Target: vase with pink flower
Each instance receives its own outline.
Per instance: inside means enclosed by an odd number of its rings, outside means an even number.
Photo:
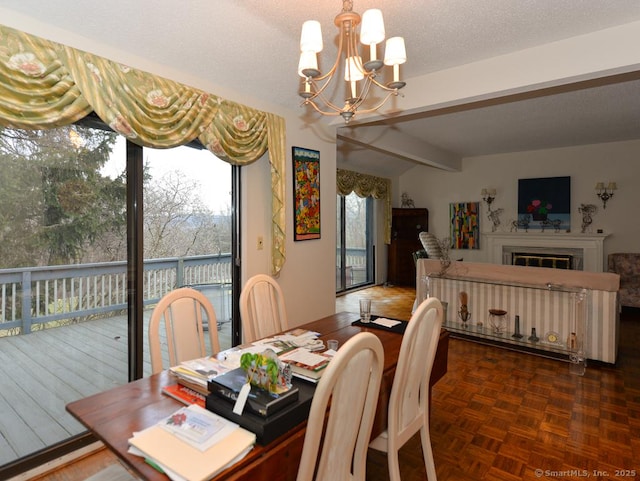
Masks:
[[[553,207],[551,203],[544,200],[534,199],[529,204],[527,207],[527,213],[531,214],[534,221],[542,221],[547,220],[547,216],[552,208]]]

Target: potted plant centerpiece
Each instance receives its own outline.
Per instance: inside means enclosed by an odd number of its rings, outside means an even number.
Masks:
[[[259,353],[253,353],[247,352],[243,353],[240,359],[240,367],[246,372],[247,378],[250,384],[276,394],[282,393],[291,388],[291,369],[289,365],[280,361],[275,352],[271,348]]]

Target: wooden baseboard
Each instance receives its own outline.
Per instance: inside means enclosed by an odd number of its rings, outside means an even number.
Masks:
[[[55,460],[50,461],[28,471],[11,478],[7,481],[26,481],[45,476],[46,474],[59,469],[64,466],[70,464],[95,453],[105,448],[104,443],[97,441],[91,444],[67,454]]]

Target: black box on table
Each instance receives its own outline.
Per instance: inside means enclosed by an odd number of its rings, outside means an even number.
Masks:
[[[301,423],[307,420],[316,384],[294,378],[292,381],[293,387],[297,389],[298,394],[297,399],[272,414],[265,416],[258,415],[245,408],[242,415],[233,414],[234,401],[211,392],[206,398],[206,408],[211,411],[227,419],[256,434],[257,442],[263,446]]]

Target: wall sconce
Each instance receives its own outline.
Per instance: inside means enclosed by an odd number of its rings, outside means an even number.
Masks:
[[[496,189],[492,188],[483,188],[481,191],[481,195],[483,200],[487,203],[488,207],[488,211],[491,212],[491,205],[494,200],[495,200],[496,196]]]
[[[595,187],[596,195],[602,200],[603,204],[603,209],[606,209],[606,205],[607,201],[613,197],[614,192],[617,188],[616,182],[609,182],[606,189],[603,182],[598,182]]]

